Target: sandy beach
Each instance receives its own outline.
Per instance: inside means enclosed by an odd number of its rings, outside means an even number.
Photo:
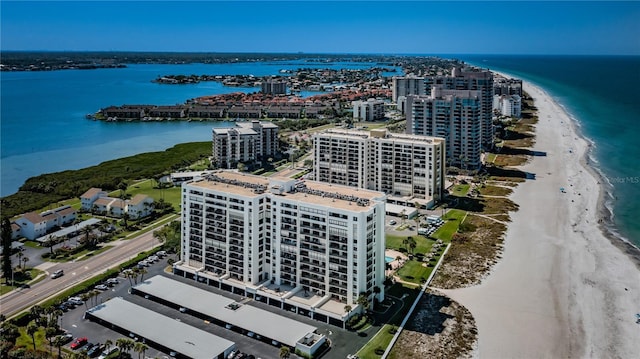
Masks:
[[[543,152],[545,156],[536,156],[520,169],[535,175],[535,179],[528,180],[517,188],[512,198],[520,206],[507,230],[503,257],[488,277],[478,286],[454,290],[441,290],[446,294],[470,310],[476,320],[479,335],[477,355],[482,358],[637,358],[640,353],[640,324],[636,324],[635,314],[640,312],[640,264],[622,251],[622,246],[604,235],[598,222],[604,217],[598,206],[602,190],[596,177],[586,166],[584,158],[590,144],[576,133],[575,125],[565,111],[541,89],[525,82],[524,88],[534,99],[539,111],[539,121],[533,150]]]

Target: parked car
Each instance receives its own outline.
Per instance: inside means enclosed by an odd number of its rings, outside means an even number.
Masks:
[[[119,282],[120,281],[116,278],[110,278],[106,280],[106,284],[112,286],[117,285]]]
[[[84,302],[80,297],[70,297],[68,300],[68,302],[72,303],[77,306],[77,305],[81,305],[85,303]]]
[[[392,220],[388,223],[391,225],[395,225],[397,222],[394,220]]]
[[[149,257],[145,260],[148,262],[155,262],[159,260],[159,257],[157,255],[153,255]]]
[[[74,350],[79,348],[83,346],[88,343],[88,338],[86,337],[79,337],[74,340],[72,344],[71,342],[70,348]]]
[[[114,346],[112,346],[103,351],[98,358],[99,359],[104,359],[106,358],[117,351],[118,351],[118,348]]]
[[[57,270],[51,274],[51,278],[54,279],[60,277],[64,275],[64,271],[61,269],[59,270]]]
[[[156,255],[161,258],[167,256],[167,255],[166,251],[162,250],[163,251],[159,251],[154,255]]]
[[[109,289],[107,285],[101,284],[97,285],[95,287],[96,290],[100,290],[102,291],[107,290]]]
[[[59,335],[59,336],[64,344],[71,342],[73,339],[73,335],[69,333],[61,335]]]
[[[97,344],[88,350],[87,351],[87,355],[92,358],[97,356],[101,353],[104,348],[104,346],[100,344]]]

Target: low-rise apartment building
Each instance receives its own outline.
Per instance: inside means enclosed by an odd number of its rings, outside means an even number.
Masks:
[[[76,210],[70,206],[66,205],[39,213],[35,212],[26,213],[15,222],[16,224],[20,226],[20,234],[26,238],[32,240],[34,240],[45,235],[55,228],[73,223],[76,218]]]

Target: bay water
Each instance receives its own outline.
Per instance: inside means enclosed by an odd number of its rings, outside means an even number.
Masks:
[[[167,75],[227,75],[236,74],[260,76],[281,74],[279,70],[293,70],[304,68],[360,69],[374,67],[376,63],[338,62],[288,61],[216,64],[131,64],[119,69],[73,70],[41,72],[0,72],[1,87],[0,96],[0,197],[15,193],[26,179],[40,174],[87,167],[104,161],[145,152],[164,150],[178,143],[211,140],[211,128],[216,127],[227,127],[233,124],[228,122],[188,122],[184,121],[107,123],[85,119],[85,115],[94,113],[100,109],[111,105],[136,104],[170,105],[181,104],[189,99],[201,96],[237,92],[256,92],[259,88],[226,87],[217,82],[203,82],[196,84],[172,85],[152,83],[157,77]],[[303,98],[319,92],[301,92]]]

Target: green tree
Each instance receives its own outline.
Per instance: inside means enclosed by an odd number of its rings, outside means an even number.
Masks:
[[[130,350],[132,350],[135,344],[136,343],[132,340],[128,338],[120,338],[116,340],[116,345],[121,352],[126,353],[128,354]]]
[[[45,329],[45,338],[48,340],[51,354],[53,353],[53,340],[55,337],[58,331],[56,327],[48,326]]]
[[[360,293],[359,297],[357,299],[356,303],[362,306],[363,310],[365,310],[365,311],[369,309],[369,302],[367,298],[365,293],[363,292],[364,293]]]
[[[144,356],[145,352],[150,348],[144,343],[140,342],[136,342],[134,346],[133,350],[138,353],[138,358],[140,359],[141,356]]]
[[[0,227],[0,234],[2,249],[2,271],[4,275],[5,279],[5,283],[8,283],[9,278],[11,278],[12,270],[11,255],[12,235],[11,224],[8,217],[4,217],[2,220],[2,223]],[[13,285],[13,283],[10,284]]]
[[[286,346],[282,346],[280,349],[279,356],[279,358],[284,359],[285,359],[289,358],[291,353],[290,348]]]
[[[352,306],[350,305],[345,305],[344,307],[345,313],[350,313],[352,309]]]
[[[58,350],[58,358],[62,358],[61,353],[61,347],[66,343],[63,337],[59,336],[56,336],[53,340],[53,344]]]
[[[23,271],[25,270],[26,264],[30,259],[28,258],[30,257],[24,256],[23,256],[21,260],[23,264],[22,267]]]
[[[34,352],[36,349],[35,334],[38,330],[39,328],[35,321],[30,321],[26,328],[26,330],[27,334],[32,337],[33,347]]]

